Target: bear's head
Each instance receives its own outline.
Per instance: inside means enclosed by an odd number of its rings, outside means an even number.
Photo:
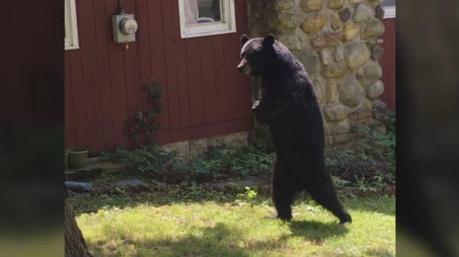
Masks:
[[[271,34],[263,38],[261,37],[249,39],[247,35],[243,34],[241,37],[241,50],[240,55],[242,59],[241,60],[237,67],[238,71],[245,74],[249,74],[253,76],[259,76],[263,74],[267,71],[268,64],[274,55],[274,44],[278,43]]]
[[[273,35],[268,35],[264,37],[259,37],[250,39],[247,35],[243,34],[241,37],[241,53],[240,51],[241,60],[237,67],[240,72],[245,74],[249,74],[253,76],[262,76],[266,75],[271,76],[275,76],[284,73],[289,73],[298,71],[301,67],[294,56],[285,45],[275,39]]]

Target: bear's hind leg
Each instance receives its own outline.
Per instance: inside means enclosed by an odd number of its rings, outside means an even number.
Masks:
[[[282,158],[278,156],[275,165],[272,180],[272,199],[276,209],[277,213],[277,217],[283,220],[287,220],[288,221],[292,219],[292,212],[291,205],[292,205],[295,193],[293,184],[291,186],[291,179],[288,175],[289,167],[288,162],[285,162]]]
[[[330,176],[323,181],[319,183],[312,185],[308,190],[312,198],[318,203],[331,212],[337,217],[339,218],[341,224],[353,222],[351,216],[343,206],[339,200],[335,189],[332,181]]]
[[[287,189],[278,187],[273,184],[272,197],[277,213],[277,217],[283,220],[290,221],[292,218],[292,210],[291,206],[293,202],[294,194],[295,193],[291,192]]]

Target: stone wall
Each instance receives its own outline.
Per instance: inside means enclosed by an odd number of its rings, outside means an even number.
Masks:
[[[383,10],[380,5],[382,0],[249,0],[250,32],[252,37],[263,36],[271,33],[291,50],[304,65],[312,79],[322,108],[325,120],[326,140],[329,145],[347,142],[351,139],[351,128],[356,125],[371,124],[378,124],[373,120],[372,113],[373,106],[382,104],[377,98],[385,91],[381,80],[382,70],[378,62],[384,51],[379,44],[378,39],[384,32],[384,25],[381,20],[384,15]]]

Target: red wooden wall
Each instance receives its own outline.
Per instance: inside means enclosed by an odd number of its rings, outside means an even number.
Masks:
[[[396,18],[390,18],[384,20],[385,28],[386,29],[383,38],[384,41],[382,45],[386,53],[382,57],[380,61],[383,71],[383,77],[382,79],[385,87],[385,91],[381,98],[387,105],[389,109],[395,111],[396,95],[396,86],[395,81],[396,77],[396,55],[395,57],[396,49],[395,38],[396,32],[395,28],[396,22]]]
[[[123,134],[123,123],[128,116],[140,110],[145,101],[141,88],[152,76],[164,87],[162,100],[163,112],[159,120],[161,125],[157,138],[161,144],[249,130],[252,125],[250,109],[251,101],[250,79],[238,73],[236,67],[239,57],[239,36],[248,29],[246,0],[236,0],[237,33],[202,37],[182,40],[180,36],[178,0],[121,0],[121,4],[128,13],[134,13],[139,23],[137,42],[131,43],[129,49],[125,50],[123,45],[113,43],[111,17],[117,6],[117,0],[76,0],[80,49],[65,51],[66,88],[65,97],[65,141],[67,147],[77,146],[89,147],[93,154],[120,144],[128,145],[128,140]]]

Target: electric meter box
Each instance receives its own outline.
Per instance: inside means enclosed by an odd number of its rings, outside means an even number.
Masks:
[[[113,31],[114,41],[117,43],[124,43],[135,42],[136,38],[135,33],[137,32],[138,28],[138,24],[134,18],[134,14],[118,14],[112,16],[113,26]]]

